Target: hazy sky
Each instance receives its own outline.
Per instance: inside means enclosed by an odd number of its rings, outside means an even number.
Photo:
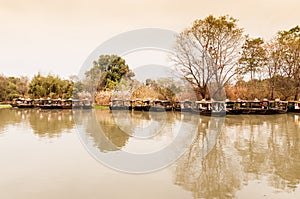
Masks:
[[[32,76],[38,72],[44,74],[53,73],[63,77],[78,73],[81,66],[90,53],[103,42],[115,35],[138,28],[153,27],[169,29],[179,32],[192,24],[193,20],[199,18],[203,19],[210,14],[217,16],[228,14],[239,20],[239,26],[245,29],[245,33],[253,37],[259,36],[268,39],[275,35],[278,30],[287,30],[300,24],[300,0],[157,0],[110,0],[31,0],[0,0],[0,74],[17,76],[26,75]]]

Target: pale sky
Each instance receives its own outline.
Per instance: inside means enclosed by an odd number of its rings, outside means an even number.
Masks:
[[[300,24],[300,0],[294,0],[181,0],[110,0],[28,0],[0,0],[0,73],[9,76],[17,76],[26,75],[31,77],[38,72],[44,74],[53,73],[65,78],[78,73],[83,63],[92,51],[103,42],[120,33],[140,28],[154,27],[172,30],[178,32],[190,26],[195,19],[202,19],[211,14],[217,16],[228,14],[239,20],[238,25],[245,30],[245,34],[250,34],[251,37],[262,37],[268,40],[280,30],[287,30]]]

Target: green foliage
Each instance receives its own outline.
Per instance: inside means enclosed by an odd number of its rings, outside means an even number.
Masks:
[[[245,74],[250,73],[251,80],[255,77],[255,73],[262,71],[265,65],[267,60],[266,51],[263,45],[264,43],[263,39],[261,38],[256,38],[252,39],[247,36],[244,44],[242,48],[243,48],[242,56],[239,61],[242,67],[240,72],[242,73],[240,74]]]
[[[19,97],[23,97],[27,94],[28,84],[28,78],[26,77],[19,77],[21,78],[15,77],[7,77],[0,75],[0,101],[10,101],[15,98]]]
[[[45,77],[40,74],[38,74],[34,76],[29,85],[29,89],[28,93],[30,94],[32,98],[41,98],[45,97],[56,98],[68,98],[72,97],[74,84],[72,81],[68,80],[63,80],[61,79],[57,76],[49,75]]]
[[[86,85],[91,85],[92,87],[96,87],[96,90],[111,90],[115,89],[117,85],[118,85],[122,78],[129,79],[134,76],[134,73],[130,70],[128,65],[126,64],[124,59],[116,55],[100,55],[98,60],[93,62],[93,68],[85,73],[87,79],[86,81]],[[92,88],[88,88],[89,93],[94,91]]]

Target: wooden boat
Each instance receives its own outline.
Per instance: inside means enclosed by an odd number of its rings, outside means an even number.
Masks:
[[[146,111],[150,111],[151,106],[152,108],[153,101],[149,100],[143,100],[142,103],[142,110],[148,112]]]
[[[115,99],[111,100],[109,108],[111,109],[109,110],[125,110],[126,108],[124,104],[124,101],[120,99]]]
[[[195,106],[192,110],[193,113],[199,114],[205,116],[207,116],[222,117],[226,115],[226,108],[225,101],[212,101],[200,100],[202,101],[197,101],[195,102]]]
[[[29,98],[26,99],[22,98],[17,98],[16,100],[15,98],[11,104],[12,107],[19,108],[33,108],[35,107],[34,100],[33,100]]]
[[[124,106],[126,107],[126,111],[128,108],[128,110],[132,110],[132,102],[134,101],[127,99],[125,100],[124,101]]]
[[[81,109],[82,107],[81,100],[77,99],[72,99],[72,109]]]
[[[72,99],[68,99],[66,100],[62,100],[60,105],[61,107],[61,109],[72,109]]]
[[[144,111],[148,112],[153,104],[153,101],[151,100],[145,100],[137,99],[135,100],[126,100],[124,104],[128,110],[140,111]]]
[[[300,100],[298,101],[289,101],[288,104],[288,112],[293,112],[300,113]]]
[[[237,104],[237,109],[241,111],[242,113],[240,114],[265,114],[263,115],[272,114],[279,114],[286,113],[288,109],[287,106],[287,102],[285,101],[281,101],[278,99],[274,101],[270,101],[266,99],[261,100],[255,99],[256,100],[246,101],[240,101],[236,102]]]
[[[151,106],[150,111],[157,112],[172,111],[172,106],[170,101],[166,100],[155,100],[153,105]]]
[[[139,99],[135,99],[137,100],[132,100],[132,109],[135,111],[143,111],[143,101]]]
[[[60,99],[52,99],[49,98],[45,99],[40,99],[39,104],[39,106],[38,107],[42,109],[62,109],[62,100]]]
[[[239,108],[238,103],[235,101],[225,100],[226,110],[226,114],[233,115],[243,114],[241,113],[244,112],[240,109]]]
[[[166,100],[163,100],[162,103],[165,109],[165,111],[172,111],[173,109],[173,107],[170,101]]]
[[[92,101],[86,98],[82,100],[81,101],[81,108],[84,109],[92,109],[93,108]]]
[[[192,112],[192,108],[193,102],[189,100],[185,100],[183,101],[175,102],[173,109],[176,111],[187,112]]]
[[[48,98],[46,99],[41,99],[40,98],[38,107],[42,109],[72,109],[72,99],[63,99],[57,98],[59,99],[52,99]]]
[[[288,101],[280,101],[279,99],[275,99],[275,101],[269,101],[269,109],[274,110],[276,114],[282,114],[287,113],[288,109]]]

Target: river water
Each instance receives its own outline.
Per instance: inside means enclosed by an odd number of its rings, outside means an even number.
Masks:
[[[227,116],[223,118],[200,117],[188,114],[172,113],[112,113],[108,110],[50,110],[2,109],[0,113],[0,198],[7,199],[47,199],[58,198],[87,199],[106,198],[115,199],[119,198],[138,199],[142,198],[157,199],[222,198],[300,198],[300,114],[265,115],[251,115]],[[161,151],[175,141],[180,132],[184,132],[181,142],[186,144],[176,144],[177,148],[184,153],[174,162],[163,165],[160,169],[153,169],[151,161],[141,167],[150,165],[147,173],[137,174],[127,173],[126,168],[142,169],[132,164],[110,166],[100,161],[102,156],[109,157],[122,151],[133,154],[139,153],[144,154]],[[195,124],[196,129],[192,137],[183,131],[189,126],[182,127],[182,124]],[[101,133],[95,129],[97,125],[101,127]]]

